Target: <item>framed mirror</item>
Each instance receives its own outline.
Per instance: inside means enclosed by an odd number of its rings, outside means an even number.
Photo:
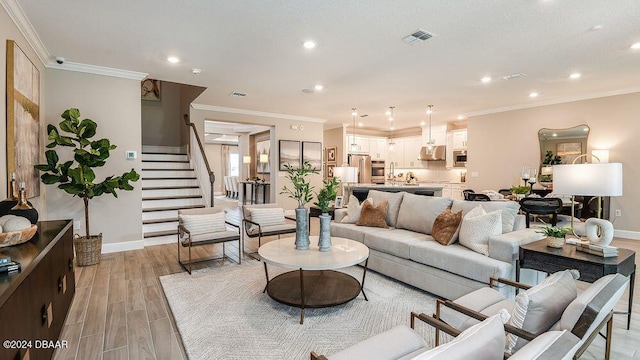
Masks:
[[[587,152],[587,143],[590,130],[588,126],[583,124],[571,128],[563,129],[554,129],[544,128],[540,129],[538,133],[540,150],[540,163],[539,178],[540,184],[546,187],[552,182],[552,165],[559,164],[570,164],[582,154]],[[586,159],[583,157],[578,159],[578,163],[583,163]]]

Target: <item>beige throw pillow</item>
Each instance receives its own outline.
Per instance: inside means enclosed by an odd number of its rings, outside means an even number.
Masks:
[[[349,201],[347,205],[347,214],[341,221],[341,223],[352,224],[357,223],[360,218],[361,214],[362,207],[365,202],[371,202],[370,198],[365,199],[361,205],[359,201],[354,195],[349,196]]]
[[[485,212],[482,206],[478,205],[464,216],[462,222],[459,235],[459,242],[464,246],[474,251],[482,254],[488,257],[488,241],[491,236],[502,234],[502,226],[501,211],[499,210],[489,213]]]
[[[386,228],[388,227],[385,218],[387,214],[389,204],[386,200],[374,207],[371,202],[365,201],[362,207],[362,210],[359,221],[355,224],[358,226],[364,226]]]
[[[438,242],[443,245],[450,245],[457,239],[462,219],[462,211],[454,213],[449,209],[445,209],[434,221],[432,229],[432,237]]]

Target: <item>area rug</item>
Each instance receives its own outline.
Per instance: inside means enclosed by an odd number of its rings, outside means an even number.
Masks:
[[[369,301],[365,301],[362,294],[349,303],[334,307],[321,309],[306,309],[304,324],[299,324],[300,309],[278,303],[262,292],[266,281],[262,263],[254,260],[248,260],[241,265],[227,265],[194,271],[192,276],[185,272],[161,277],[160,280],[183,342],[186,352],[190,359],[268,359],[307,360],[312,350],[322,354],[332,354],[357,342],[401,324],[409,325],[411,311],[434,313],[435,299],[431,295],[371,271],[366,275],[365,290]],[[421,323],[419,330],[430,344],[433,338],[433,329]],[[343,271],[361,280],[363,267],[344,268]],[[270,278],[283,270],[269,266]]]

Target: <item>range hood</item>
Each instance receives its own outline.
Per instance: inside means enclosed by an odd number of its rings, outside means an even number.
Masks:
[[[445,161],[446,159],[446,146],[442,145],[440,146],[434,146],[433,149],[432,153],[430,156],[427,152],[427,147],[422,147],[420,151],[419,158],[419,160],[428,161]]]

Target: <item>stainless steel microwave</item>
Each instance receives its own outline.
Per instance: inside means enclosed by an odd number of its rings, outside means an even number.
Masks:
[[[457,150],[453,152],[454,167],[466,167],[467,159],[467,151],[465,150]]]

